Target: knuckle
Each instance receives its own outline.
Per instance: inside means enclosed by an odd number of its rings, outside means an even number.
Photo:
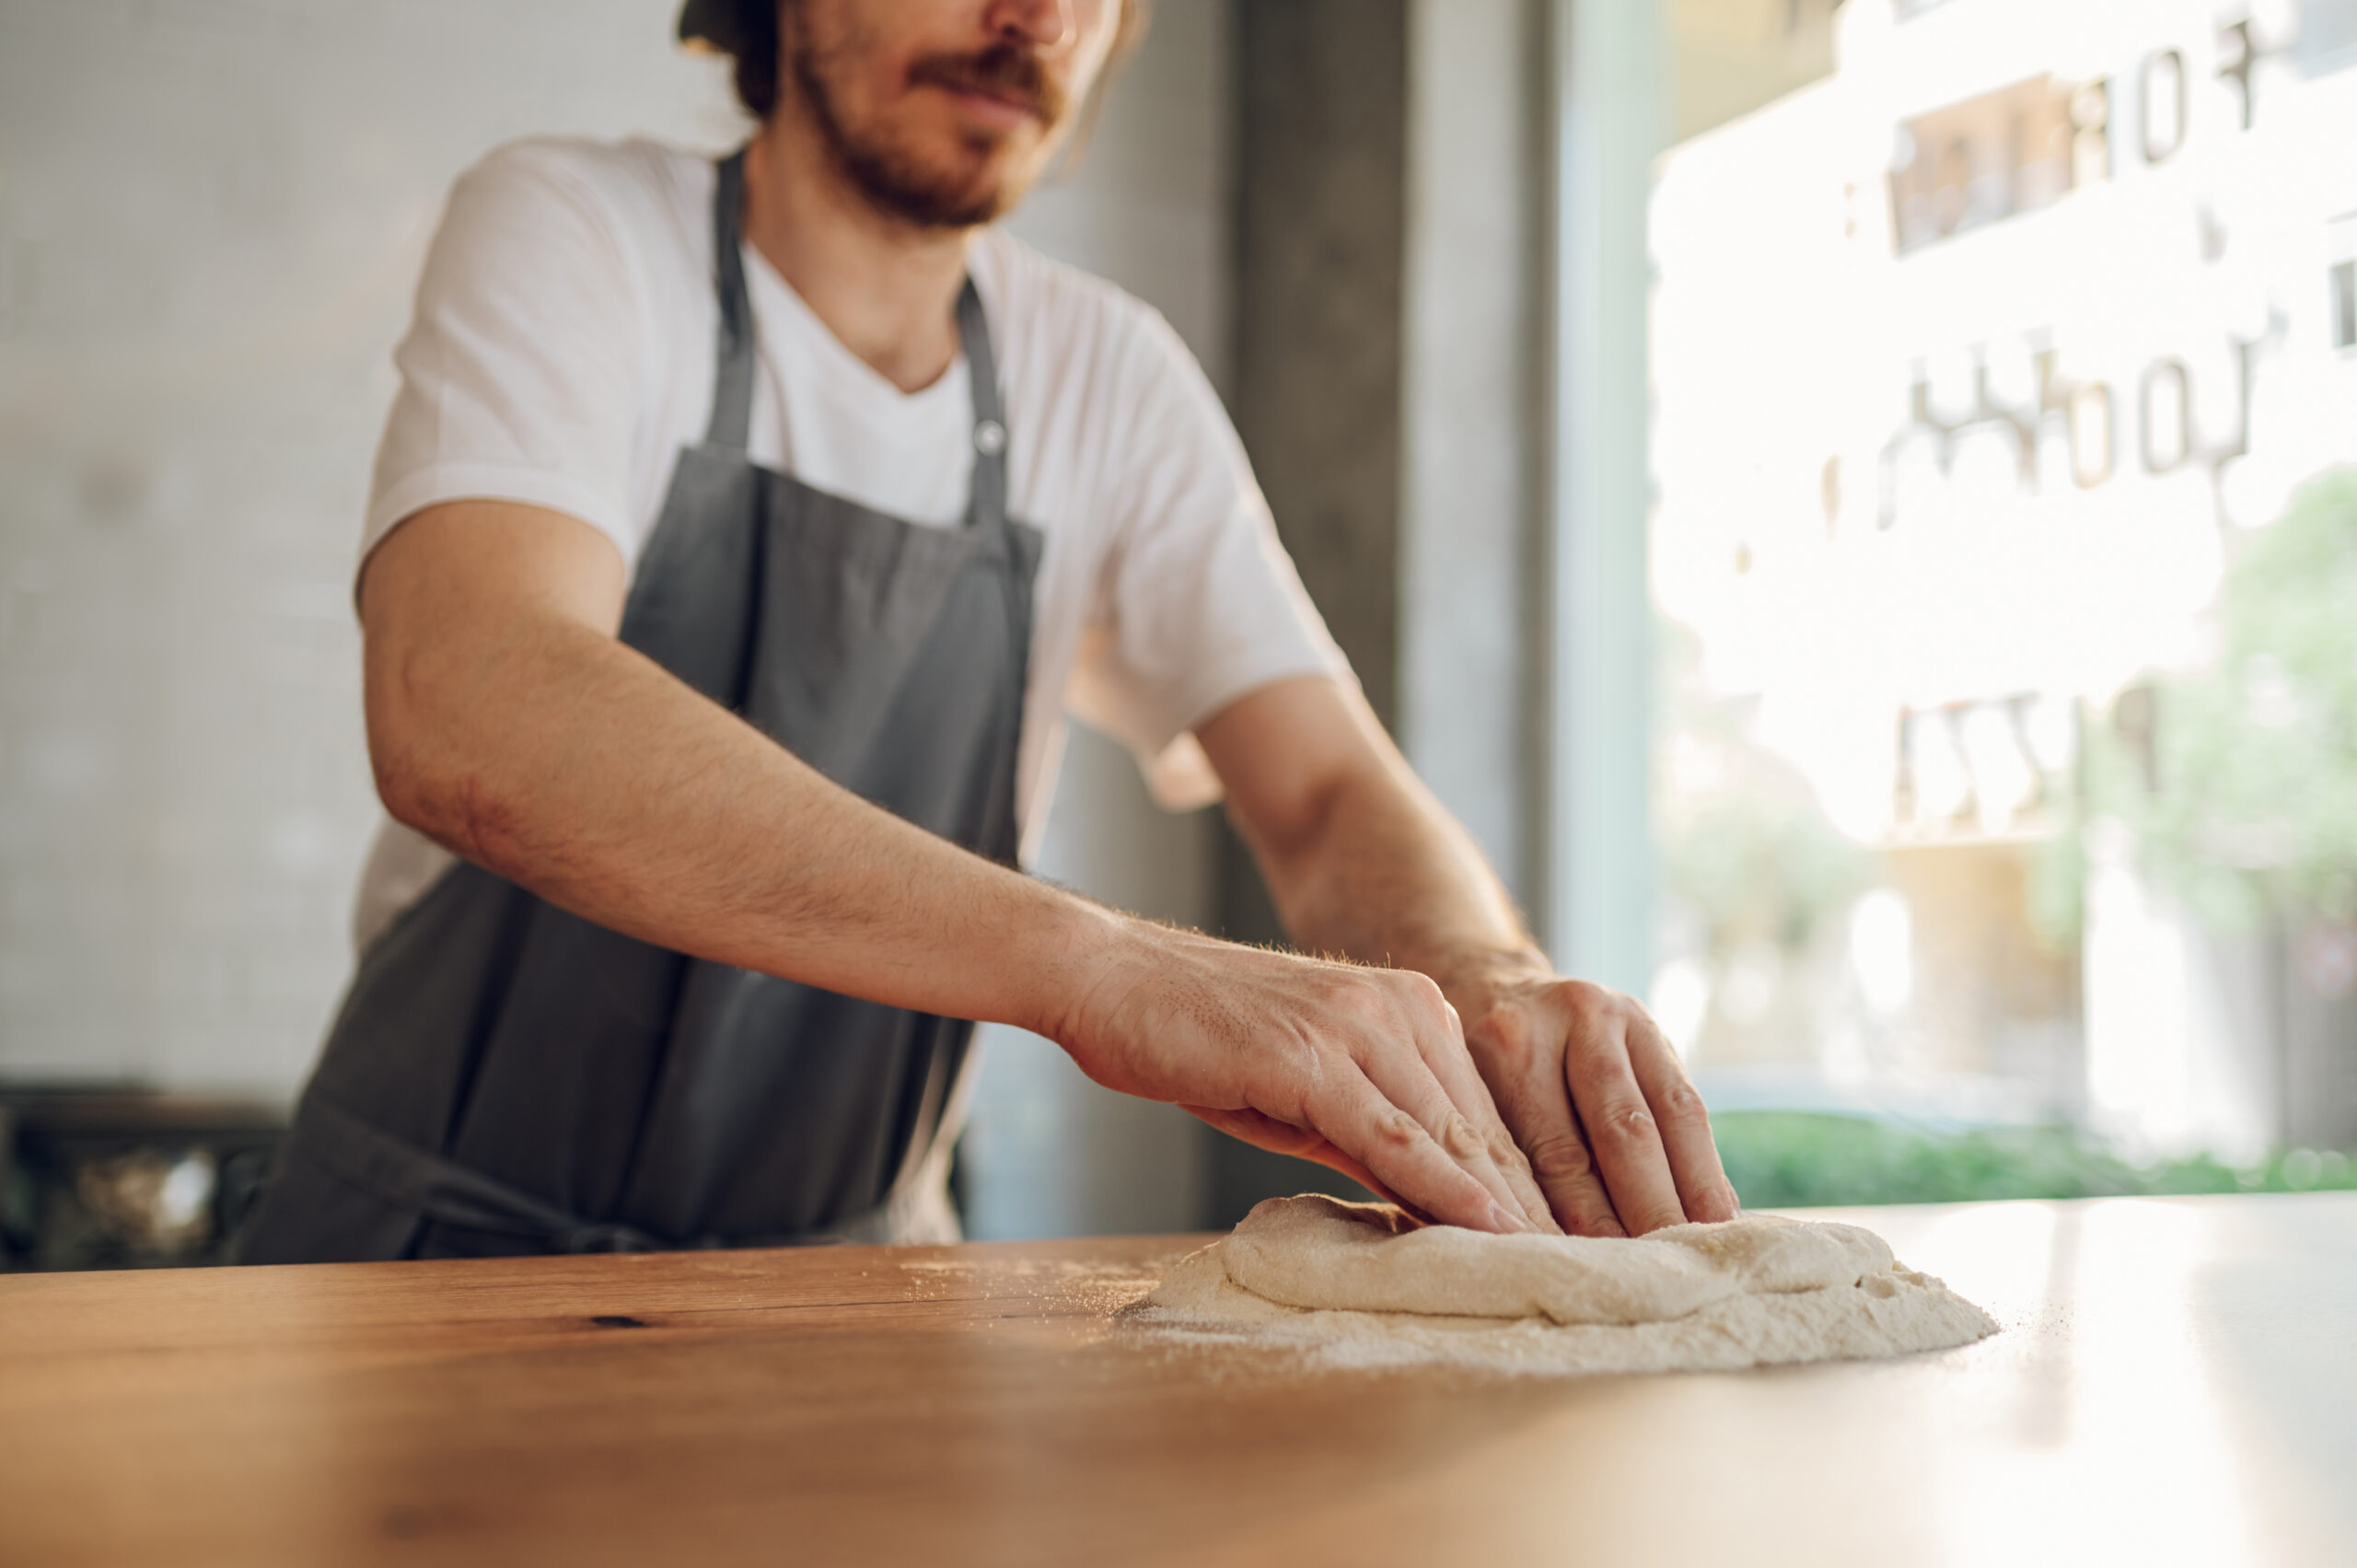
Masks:
[[[1650,1021],[1642,1006],[1628,994],[1593,981],[1576,981],[1567,982],[1571,989],[1567,1000],[1573,1016],[1579,1020],[1585,1032],[1614,1039],[1624,1039],[1630,1030],[1645,1026]]]
[[[1656,1112],[1660,1120],[1666,1124],[1683,1130],[1708,1126],[1708,1111],[1699,1093],[1689,1082],[1680,1079],[1666,1087],[1660,1096]]]
[[[1454,1010],[1438,983],[1428,975],[1415,970],[1393,970],[1399,994],[1418,1011],[1431,1017],[1438,1018],[1454,1016]]]
[[[1467,1031],[1468,1038],[1480,1040],[1504,1066],[1518,1071],[1529,1068],[1536,1057],[1536,1034],[1523,1010],[1504,1004],[1489,1008]]]
[[[1599,1132],[1625,1144],[1637,1145],[1658,1141],[1658,1127],[1651,1110],[1640,1101],[1631,1101],[1607,1107],[1596,1124]]]
[[[1592,1177],[1596,1166],[1586,1144],[1575,1134],[1564,1132],[1534,1140],[1526,1150],[1529,1167],[1541,1181],[1551,1183],[1574,1182]]]
[[[1574,1012],[1584,1016],[1589,1016],[1612,1013],[1616,1010],[1616,1005],[1626,1000],[1620,993],[1596,982],[1576,979],[1563,981],[1563,998]]]
[[[1451,1111],[1445,1120],[1442,1129],[1441,1144],[1453,1159],[1462,1162],[1488,1153],[1488,1143],[1468,1119],[1460,1113]]]
[[[1414,1145],[1424,1134],[1422,1127],[1410,1113],[1395,1106],[1384,1108],[1374,1119],[1372,1131],[1378,1145],[1395,1151],[1405,1150]]]

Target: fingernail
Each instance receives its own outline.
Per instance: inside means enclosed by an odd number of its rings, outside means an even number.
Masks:
[[[1527,1234],[1534,1232],[1534,1227],[1528,1222],[1502,1204],[1493,1201],[1491,1211],[1492,1221],[1499,1231],[1508,1234]]]

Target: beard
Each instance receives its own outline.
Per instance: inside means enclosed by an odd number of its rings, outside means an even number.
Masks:
[[[837,168],[877,210],[921,228],[967,228],[993,222],[1010,210],[1026,192],[1035,162],[1010,168],[994,157],[1004,145],[1003,138],[974,132],[959,135],[947,157],[896,140],[894,124],[856,126],[848,122],[833,84],[835,62],[852,60],[854,51],[814,39],[807,5],[789,5],[788,64],[795,89]],[[1023,104],[1038,115],[1045,145],[1065,122],[1069,106],[1064,89],[1031,51],[1002,42],[973,53],[939,53],[920,57],[908,69],[909,83],[985,92]]]

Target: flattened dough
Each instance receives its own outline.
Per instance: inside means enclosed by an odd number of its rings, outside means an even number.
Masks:
[[[1933,1278],[1904,1269],[1881,1238],[1860,1227],[1753,1214],[1724,1224],[1677,1225],[1638,1239],[1494,1236],[1446,1226],[1416,1228],[1395,1209],[1307,1195],[1262,1202],[1229,1237],[1181,1260],[1137,1311],[1144,1323],[1304,1345],[1329,1361],[1367,1365],[1439,1359],[1512,1371],[1578,1372],[1727,1369],[1772,1363],[1889,1355],[1962,1344],[1995,1330],[1993,1320]]]

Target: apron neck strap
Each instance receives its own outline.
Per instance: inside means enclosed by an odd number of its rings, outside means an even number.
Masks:
[[[706,445],[741,452],[748,445],[755,366],[753,324],[743,264],[741,244],[745,152],[740,149],[718,164],[714,204],[715,277],[719,314],[715,390]]]
[[[1006,512],[1006,451],[1008,437],[1003,417],[993,347],[983,306],[970,274],[959,293],[957,308],[959,332],[970,377],[974,459],[970,503],[970,523],[993,529],[1004,523]]]
[[[717,164],[714,205],[715,282],[719,315],[714,396],[706,445],[739,452],[747,448],[755,375],[755,337],[741,250],[745,152],[740,149]],[[982,302],[970,274],[960,290],[956,309],[961,345],[969,371],[973,421],[971,440],[974,453],[969,521],[992,528],[1005,521],[1007,432],[1004,425],[993,343]]]

